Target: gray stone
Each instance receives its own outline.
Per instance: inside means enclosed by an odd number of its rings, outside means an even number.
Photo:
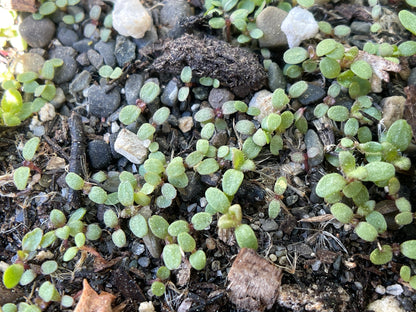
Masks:
[[[370,32],[371,24],[366,22],[365,22],[356,21],[352,22],[350,26],[352,34],[353,33],[359,35],[368,35]]]
[[[169,107],[171,107],[177,103],[178,99],[178,86],[176,81],[174,80],[170,80],[166,86],[161,96],[161,102],[165,105]]]
[[[370,310],[374,312],[387,312],[385,311],[392,312],[405,312],[405,310],[401,307],[399,302],[395,297],[391,296],[384,296],[384,297],[378,300],[376,300],[372,302],[368,305],[367,310]]]
[[[66,99],[64,92],[60,87],[56,88],[56,92],[55,96],[52,101],[49,102],[57,109],[61,108],[64,103],[65,103]]]
[[[269,6],[262,11],[257,17],[256,22],[257,27],[263,31],[263,37],[259,39],[259,45],[262,47],[272,48],[285,47],[287,46],[287,40],[286,36],[281,29],[281,24],[288,14],[287,12],[278,8],[273,6]]]
[[[142,257],[138,259],[138,263],[140,266],[145,268],[149,266],[150,262],[150,259],[147,257]]]
[[[114,50],[114,52],[117,62],[120,67],[123,67],[125,64],[134,60],[136,55],[135,51],[136,47],[136,45],[125,37],[120,35],[116,38],[115,52]]]
[[[308,84],[308,89],[299,97],[298,98],[299,102],[303,105],[308,105],[315,104],[321,101],[326,95],[326,91],[322,88],[313,84]]]
[[[89,39],[84,38],[76,42],[72,45],[73,48],[80,53],[84,53],[93,48],[91,44],[91,40]]]
[[[286,79],[282,71],[276,62],[272,62],[269,67],[268,70],[268,84],[271,91],[275,91],[276,89],[280,88],[284,90],[286,89]]]
[[[109,86],[102,86],[92,85],[89,89],[87,99],[90,114],[91,114],[97,117],[102,117],[106,118],[118,108],[120,103],[120,96],[119,89],[115,88],[109,92],[105,92],[108,90]]]
[[[385,287],[381,285],[377,285],[375,289],[376,293],[381,294],[379,295],[384,295],[386,293],[386,289]]]
[[[266,219],[266,221],[265,219],[263,224],[262,222],[262,229],[267,232],[276,231],[278,229],[278,225],[274,220],[270,219]]]
[[[115,46],[115,42],[114,41],[106,42],[100,41],[94,45],[94,49],[98,51],[102,56],[105,64],[110,66],[113,67],[116,65],[116,59],[114,55]]]
[[[19,31],[24,40],[27,42],[29,46],[37,48],[42,47],[46,47],[51,41],[55,33],[55,25],[49,18],[45,18],[38,20],[33,19],[32,15],[28,15],[22,22],[19,27]]]
[[[311,129],[309,129],[306,134],[305,137],[305,143],[307,150],[308,160],[308,164],[311,168],[312,167],[316,166],[322,163],[324,158],[324,148],[319,138],[319,137],[315,131]]]
[[[403,287],[399,284],[393,284],[395,285],[390,285],[386,287],[386,293],[390,295],[397,296],[401,295],[403,292]]]
[[[295,252],[300,256],[307,258],[312,258],[314,257],[314,253],[311,247],[308,245],[304,243],[294,243],[287,246],[287,251],[290,252]]]
[[[97,69],[98,69],[102,66],[104,61],[103,56],[93,49],[91,49],[87,51],[87,56],[90,63]]]
[[[138,256],[142,254],[145,250],[145,245],[141,244],[137,242],[134,242],[132,245],[131,250],[133,253],[134,254]]]
[[[144,37],[139,39],[133,39],[134,42],[138,48],[139,49],[143,48],[157,41],[158,39],[158,34],[156,29],[154,25],[152,25],[149,31],[146,32]]]
[[[75,59],[76,55],[77,55],[77,51],[71,47],[67,47],[61,46],[62,47],[57,47],[49,52],[50,58],[59,58],[63,60],[63,65],[55,69],[55,75],[53,81],[58,84],[71,81],[74,77],[77,71],[78,67],[77,63]]]
[[[410,74],[408,78],[408,85],[416,85],[416,67],[412,69]]]
[[[191,9],[188,1],[184,0],[163,0],[163,6],[160,12],[160,23],[169,27],[172,28],[183,18],[191,15]]]
[[[84,70],[74,78],[74,80],[70,83],[69,87],[69,91],[73,94],[79,92],[80,92],[86,88],[87,88],[91,80],[91,75],[88,71]]]
[[[108,144],[101,140],[94,140],[88,143],[87,152],[89,158],[89,162],[90,166],[94,169],[107,169],[112,160],[111,151],[110,147]]]
[[[217,109],[217,108],[221,108],[224,103],[228,101],[234,100],[234,94],[229,91],[228,89],[220,88],[212,88],[210,92],[208,97],[208,101],[212,108]]]
[[[143,76],[139,74],[134,74],[130,75],[126,82],[125,87],[125,94],[126,100],[129,105],[135,105],[136,100],[139,98],[140,90],[143,84]]]
[[[66,27],[59,27],[57,33],[57,37],[60,42],[65,46],[71,46],[80,39],[76,32]]]
[[[76,57],[76,60],[81,66],[85,67],[90,65],[90,61],[88,59],[87,53],[84,52],[80,54]]]
[[[210,90],[206,87],[195,87],[197,88],[192,88],[192,91],[196,99],[201,100],[206,100],[208,97],[208,90]]]
[[[131,162],[137,164],[142,164],[146,159],[150,142],[149,140],[141,141],[136,134],[132,132],[125,129],[122,129],[119,133],[115,142],[114,147],[115,151],[120,154],[127,158]]]

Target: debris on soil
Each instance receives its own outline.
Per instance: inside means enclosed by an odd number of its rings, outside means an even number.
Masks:
[[[282,270],[271,264],[263,258],[257,255],[253,249],[242,248],[234,262],[228,275],[230,295],[231,300],[238,308],[256,312],[256,311],[263,312],[266,308],[270,309],[274,304],[278,296],[282,274]]]
[[[331,312],[337,311],[338,312],[348,311],[347,306],[350,298],[346,291],[341,286],[336,289],[332,289],[330,286],[320,287],[317,285],[313,285],[307,289],[302,288],[298,285],[282,285],[278,300],[280,306],[296,311],[308,311]]]
[[[265,71],[254,54],[244,49],[238,47],[234,47],[227,43],[213,38],[206,38],[200,39],[192,35],[186,35],[172,41],[168,41],[164,46],[164,53],[154,61],[151,69],[160,73],[179,75],[185,66],[190,66],[194,75],[199,78],[202,77],[208,77],[219,80],[222,86],[230,88],[237,96],[242,98],[246,96],[251,92],[259,89],[265,85],[267,76]]]
[[[74,311],[75,312],[112,312],[111,303],[116,297],[113,295],[104,291],[99,295],[93,290],[85,278],[83,281],[83,287],[82,294],[78,303]]]

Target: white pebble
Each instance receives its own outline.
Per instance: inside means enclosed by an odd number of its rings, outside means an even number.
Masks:
[[[281,26],[282,31],[286,34],[287,39],[289,48],[298,47],[302,41],[314,37],[318,33],[319,27],[312,14],[307,10],[299,7],[295,7],[289,11],[288,15],[283,22]]]

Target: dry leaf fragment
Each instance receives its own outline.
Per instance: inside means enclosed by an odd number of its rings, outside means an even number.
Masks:
[[[0,2],[0,6],[1,6],[7,9],[11,9],[17,11],[34,13],[37,11],[36,2],[35,0],[1,0]]]
[[[228,276],[230,283],[229,288],[231,301],[240,309],[244,309],[256,312],[263,312],[266,308],[270,309],[274,304],[278,296],[281,283],[282,274],[282,270],[273,265],[263,258],[257,255],[253,249],[243,248],[240,251],[233,264]]]
[[[401,72],[401,66],[380,56],[370,54],[364,51],[359,51],[358,57],[354,60],[364,60],[372,67],[373,71],[379,79],[386,81],[384,82],[389,82],[390,78],[388,72]]]
[[[85,278],[83,281],[83,288],[81,296],[79,301],[74,311],[75,312],[112,312],[111,303],[116,297],[113,295],[104,291],[99,295],[93,290]]]

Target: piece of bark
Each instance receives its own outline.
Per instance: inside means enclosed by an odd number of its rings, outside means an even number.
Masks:
[[[83,287],[82,294],[78,303],[74,311],[75,312],[112,312],[111,304],[116,297],[113,295],[104,291],[102,291],[100,295],[92,289],[87,280],[85,278],[83,281]]]
[[[228,287],[230,291],[230,300],[240,309],[244,309],[255,312],[261,312],[272,307],[276,301],[278,297],[281,284],[282,270],[256,254],[253,249],[243,248],[240,251],[234,262],[228,275],[230,283]]]
[[[185,35],[177,39],[166,42],[162,48],[163,54],[155,60],[150,70],[170,74],[179,75],[185,66],[191,66],[193,77],[209,77],[220,81],[221,86],[230,88],[238,97],[242,98],[246,96],[251,92],[259,89],[265,85],[267,76],[265,71],[254,54],[244,49],[238,47],[234,47],[223,41],[212,38],[204,38],[200,39],[192,35]]]
[[[4,8],[22,12],[26,12],[35,13],[37,10],[36,1],[34,0],[0,0],[0,6],[4,7]]]
[[[69,172],[73,172],[82,177],[83,177],[83,164],[86,164],[86,156],[85,152],[86,150],[85,137],[81,118],[79,114],[73,112],[71,116],[68,121],[71,138],[71,151],[69,163]],[[80,192],[69,188],[68,197],[68,201],[73,208],[78,208],[80,205]]]

